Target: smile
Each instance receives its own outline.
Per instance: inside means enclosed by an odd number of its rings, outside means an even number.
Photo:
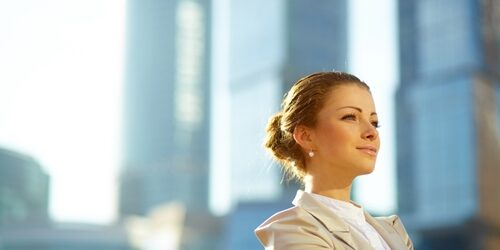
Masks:
[[[358,150],[362,151],[367,154],[372,156],[376,156],[377,154],[377,149],[375,147],[369,146],[364,146],[362,147],[357,147]]]

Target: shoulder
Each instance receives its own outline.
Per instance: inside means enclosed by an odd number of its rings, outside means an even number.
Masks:
[[[262,223],[254,232],[264,247],[271,249],[333,249],[329,232],[315,217],[299,206],[297,206],[278,212]]]
[[[260,225],[257,229],[265,227],[273,224],[286,223],[293,223],[293,224],[297,223],[299,224],[304,223],[308,223],[316,220],[314,218],[312,215],[302,208],[298,206],[295,206],[290,208],[280,211],[276,213],[270,217]]]
[[[387,226],[391,227],[395,230],[400,234],[406,234],[406,231],[400,218],[396,215],[389,215],[391,216],[381,217],[374,217],[376,220],[384,226]]]
[[[377,217],[373,217],[379,222],[381,222],[389,225],[393,225],[395,223],[399,220],[399,216],[395,215],[389,215],[391,216]]]
[[[413,249],[413,244],[399,216],[395,215],[390,215],[392,216],[382,217],[375,217],[375,218],[381,225],[385,227],[389,227],[396,231],[406,245],[409,249]]]

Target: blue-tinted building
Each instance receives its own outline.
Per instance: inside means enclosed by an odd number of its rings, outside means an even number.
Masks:
[[[499,52],[500,44],[499,22],[494,22],[500,17],[499,4],[493,1],[461,0],[420,1],[399,0],[401,82],[396,96],[397,132],[397,166],[399,211],[414,239],[418,249],[498,249],[500,240],[497,233],[500,225],[500,183],[494,180],[500,178],[500,120],[499,116],[500,104]]]
[[[232,213],[226,217],[225,230],[226,232],[224,240],[223,239],[224,244],[221,249],[230,249],[247,250],[262,249],[262,246],[256,237],[253,232],[257,226],[258,226],[270,216],[279,211],[290,207],[290,200],[284,200],[267,202],[266,201],[244,202],[239,203]]]
[[[285,14],[286,2],[281,0],[269,2],[264,0],[254,1],[231,1],[230,15],[229,66],[229,90],[231,107],[230,114],[230,129],[229,134],[231,150],[227,156],[231,158],[230,162],[232,199],[233,206],[240,202],[274,200],[280,198],[281,190],[279,183],[280,175],[279,170],[267,156],[262,146],[265,135],[265,127],[270,116],[278,109],[282,92],[286,37]]]
[[[210,44],[211,1],[185,0],[166,1],[160,0],[128,0],[127,5],[127,36],[125,82],[125,108],[123,164],[120,188],[120,214],[123,219],[129,215],[145,215],[155,207],[170,202],[181,202],[187,209],[187,218],[210,216],[208,204],[209,198],[209,144]],[[212,249],[213,242],[217,241],[218,229],[204,230],[205,225],[192,221],[186,221],[183,249]],[[202,235],[193,238],[192,235]],[[210,232],[205,234],[198,232]]]
[[[129,244],[126,231],[122,227],[114,226],[102,226],[78,224],[72,224],[66,223],[64,224],[54,224],[43,226],[37,225],[37,226],[6,228],[0,229],[0,249],[5,250],[86,250],[90,249],[95,250],[131,250],[132,248]]]
[[[287,2],[286,28],[287,32],[286,54],[285,81],[284,89],[288,90],[293,83],[300,78],[311,73],[319,71],[334,71],[332,70],[345,71],[348,69],[347,57],[348,49],[348,1],[343,0],[339,1],[320,0],[313,3],[312,5],[310,1],[300,0],[292,0]]]
[[[347,7],[345,1],[318,1],[313,5],[306,1],[275,1],[271,4],[257,1],[249,2],[235,0],[231,7],[230,73],[231,117],[231,146],[231,167],[233,179],[234,201],[251,201],[275,199],[280,198],[283,186],[279,184],[283,177],[278,167],[266,155],[262,146],[267,122],[273,113],[278,111],[283,95],[296,80],[305,75],[316,71],[345,70],[347,53]],[[254,20],[255,15],[263,17]],[[297,186],[291,185],[294,192]]]
[[[152,207],[161,203],[175,200],[181,201],[194,210],[206,210],[208,195],[207,191],[208,175],[208,114],[209,72],[208,68],[209,42],[208,22],[210,15],[209,3],[194,1],[139,1],[129,0],[127,4],[127,55],[125,83],[124,165],[123,169],[121,207],[121,214],[144,214]]]
[[[36,160],[29,156],[0,147],[0,228],[15,227],[23,225],[46,225],[49,221],[48,209],[49,199],[49,177],[42,167]]]

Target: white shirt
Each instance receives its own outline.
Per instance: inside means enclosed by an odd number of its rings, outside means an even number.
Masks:
[[[332,210],[335,214],[344,219],[347,224],[351,226],[352,230],[358,233],[364,237],[374,249],[379,250],[391,250],[385,241],[375,229],[366,221],[363,208],[355,205],[351,203],[339,200],[334,199],[324,196],[318,194],[310,193],[315,199],[325,205]]]

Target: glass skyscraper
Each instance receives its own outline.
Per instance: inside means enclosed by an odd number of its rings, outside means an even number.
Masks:
[[[285,71],[285,89],[288,90],[291,85],[301,77],[314,72],[321,71],[346,71],[348,68],[347,58],[348,46],[348,2],[344,0],[338,1],[333,1],[325,0],[315,1],[313,5],[310,1],[300,0],[292,0],[287,2],[287,18],[286,22],[287,26],[287,55]]]
[[[494,1],[464,0],[445,0],[433,1],[399,0],[400,44],[400,84],[396,99],[397,131],[397,164],[399,212],[402,216],[408,229],[414,237],[418,249],[498,249],[500,240],[497,233],[500,226],[500,182],[494,180],[500,178],[500,99],[499,56],[500,40],[499,3]]]
[[[266,156],[262,145],[268,120],[272,114],[278,111],[281,100],[284,94],[296,80],[307,74],[318,71],[347,70],[347,5],[345,1],[317,1],[312,5],[306,1],[275,1],[271,4],[257,1],[251,2],[235,1],[231,8],[230,73],[230,90],[232,107],[231,114],[231,130],[232,158],[231,163],[234,183],[232,187],[236,201],[269,200],[278,198],[282,193],[280,182],[282,175],[270,159]],[[260,15],[264,18],[250,21],[252,17]]]
[[[24,226],[45,225],[49,224],[49,216],[48,212],[49,202],[49,177],[38,162],[29,156],[0,147],[0,228],[8,228]]]
[[[128,0],[127,5],[127,42],[125,80],[125,111],[123,164],[120,188],[120,214],[122,218],[131,215],[145,215],[155,207],[172,202],[179,202],[186,208],[187,212],[181,249],[212,249],[217,237],[217,220],[211,217],[208,206],[209,194],[209,87],[210,71],[209,67],[210,51],[210,1],[184,0],[168,1],[158,0],[146,1]],[[205,223],[199,223],[196,218],[202,218]]]

